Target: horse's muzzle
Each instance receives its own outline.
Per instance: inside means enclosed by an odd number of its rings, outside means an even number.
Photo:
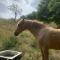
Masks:
[[[19,36],[18,35],[15,31],[14,34],[15,36]]]

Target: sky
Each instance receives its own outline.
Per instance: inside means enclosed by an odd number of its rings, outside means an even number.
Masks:
[[[32,11],[36,11],[38,9],[36,9],[38,4],[38,0],[0,0],[0,18],[10,18],[14,17],[14,16],[13,12],[8,9],[8,5],[9,6],[12,4],[17,4],[20,9],[22,9],[22,11],[21,15],[26,15],[32,12]],[[20,18],[20,15],[19,16]]]

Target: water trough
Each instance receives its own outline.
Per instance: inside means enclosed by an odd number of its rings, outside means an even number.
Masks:
[[[9,50],[4,50],[6,51],[1,51],[0,54],[0,60],[20,60],[22,56],[22,52],[15,51]]]

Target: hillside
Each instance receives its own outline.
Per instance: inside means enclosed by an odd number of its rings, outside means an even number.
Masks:
[[[21,60],[41,60],[42,55],[41,54],[40,50],[38,46],[38,43],[35,41],[37,41],[33,35],[28,31],[26,31],[22,32],[19,36],[15,37],[14,34],[15,28],[16,30],[16,24],[18,24],[13,21],[9,20],[0,20],[0,51],[3,50],[9,49],[18,51],[22,51],[23,52],[23,56]],[[60,60],[60,51],[58,51],[52,50],[51,52],[50,50],[50,55],[49,55],[51,60]]]

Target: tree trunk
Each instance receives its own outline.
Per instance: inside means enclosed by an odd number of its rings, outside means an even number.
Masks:
[[[15,16],[14,21],[16,21],[17,15],[16,11],[15,13]]]

